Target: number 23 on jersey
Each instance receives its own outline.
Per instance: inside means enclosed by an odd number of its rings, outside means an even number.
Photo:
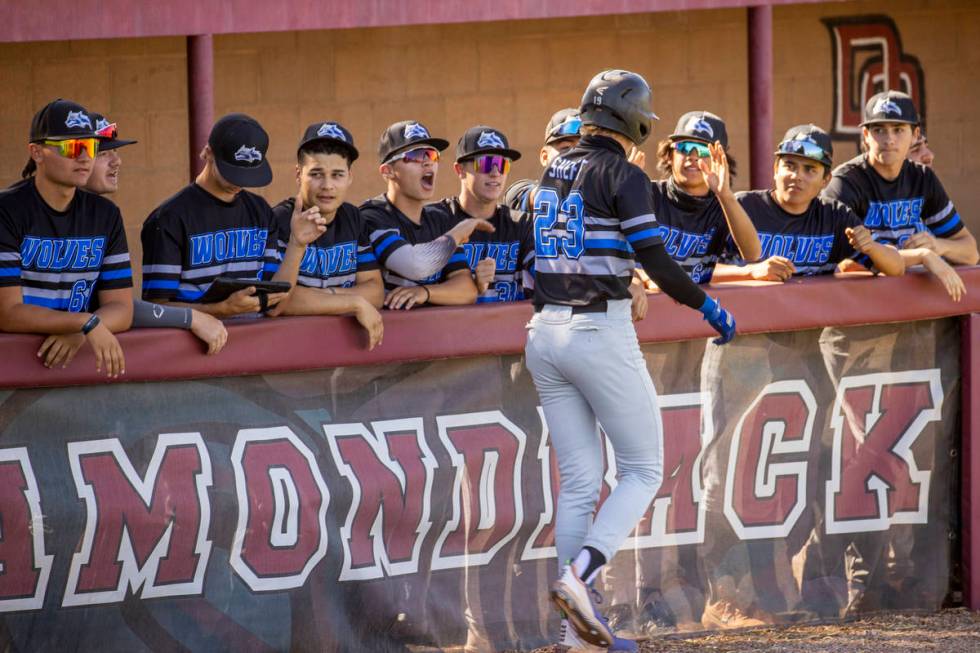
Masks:
[[[567,258],[578,259],[584,251],[584,238],[585,232],[583,199],[579,191],[572,191],[567,198],[560,202],[558,194],[553,188],[539,188],[535,194],[533,207],[535,247],[537,258],[556,258],[563,255]]]

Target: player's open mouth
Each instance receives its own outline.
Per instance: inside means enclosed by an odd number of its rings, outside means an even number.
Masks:
[[[434,186],[434,180],[435,174],[430,172],[425,174],[421,178],[421,184],[423,188],[427,190],[431,190]]]

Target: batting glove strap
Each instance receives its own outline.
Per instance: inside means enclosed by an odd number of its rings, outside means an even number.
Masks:
[[[715,339],[714,343],[720,345],[730,342],[734,338],[736,331],[736,324],[734,318],[728,311],[721,307],[720,303],[716,300],[707,295],[705,301],[699,309],[705,319],[721,336]]]

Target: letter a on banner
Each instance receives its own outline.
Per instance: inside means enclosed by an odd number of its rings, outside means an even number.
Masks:
[[[312,570],[325,555],[327,548],[327,532],[325,520],[329,498],[329,493],[311,450],[290,428],[283,426],[240,430],[231,454],[239,506],[239,516],[229,561],[236,572],[253,591],[283,590],[302,586]]]
[[[43,514],[41,509],[37,483],[25,446],[0,450],[0,612],[38,609],[42,608],[54,556],[45,554]]]
[[[886,530],[891,524],[923,524],[928,522],[928,499],[931,471],[919,469],[912,448],[929,422],[941,420],[943,397],[939,368],[902,372],[880,373],[842,378],[838,386],[832,421],[834,434],[831,478],[826,484],[827,533],[845,533]]]

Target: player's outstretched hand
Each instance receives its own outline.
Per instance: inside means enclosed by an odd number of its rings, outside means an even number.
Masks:
[[[704,180],[712,192],[718,196],[730,191],[729,165],[725,151],[720,142],[716,140],[715,144],[709,144],[710,157],[698,159],[698,166]]]
[[[967,290],[962,279],[954,269],[941,257],[934,253],[930,253],[922,258],[922,265],[939,279],[954,302],[959,302]]]
[[[319,207],[314,206],[306,210],[302,210],[303,202],[302,197],[299,193],[295,199],[294,209],[290,222],[290,241],[295,244],[304,247],[317,239],[326,229],[326,220],[321,216]]]
[[[108,377],[115,378],[125,373],[125,365],[123,351],[116,337],[103,323],[99,323],[96,327],[89,332],[86,337],[95,354],[96,360],[96,371],[100,372],[105,369]]]
[[[37,353],[37,356],[43,358],[44,367],[52,368],[60,365],[65,368],[70,364],[80,348],[85,342],[85,336],[80,333],[52,335],[48,336]]]
[[[845,228],[845,233],[851,245],[855,250],[865,254],[869,254],[875,242],[870,231],[865,226],[858,226]]]
[[[496,260],[492,258],[483,258],[477,265],[475,272],[475,280],[479,294],[485,292],[494,278],[496,269]]]
[[[223,323],[218,319],[210,315],[191,308],[191,321],[190,330],[200,340],[207,345],[207,355],[217,354],[225,345],[227,341],[227,330]]]
[[[461,221],[455,226],[447,232],[454,240],[458,246],[467,242],[474,231],[481,231],[491,233],[496,230],[488,220],[481,219],[469,218]]]
[[[714,344],[721,345],[726,344],[732,340],[736,333],[736,324],[734,318],[728,311],[721,307],[720,303],[707,295],[705,301],[700,310],[704,318],[721,336],[713,340]]]

